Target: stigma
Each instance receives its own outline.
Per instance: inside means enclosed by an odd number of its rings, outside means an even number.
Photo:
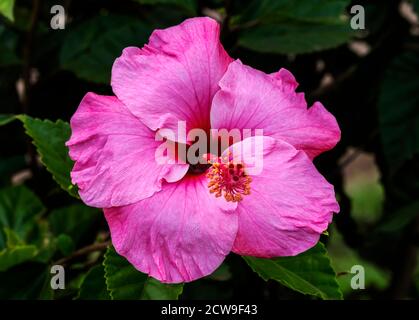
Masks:
[[[235,163],[232,161],[222,161],[223,159],[218,158],[214,161],[211,161],[212,165],[208,170],[206,175],[208,179],[208,186],[210,193],[213,193],[217,198],[223,196],[227,202],[238,202],[242,200],[244,195],[250,195],[250,184],[252,180],[251,177],[246,174],[244,164],[240,163]]]

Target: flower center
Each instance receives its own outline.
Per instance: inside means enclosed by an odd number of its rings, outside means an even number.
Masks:
[[[188,170],[188,174],[195,175],[199,175],[205,173],[210,166],[211,168],[211,165],[209,164],[199,164],[200,163],[193,165],[191,163]]]
[[[210,193],[214,193],[216,197],[224,196],[225,199],[230,202],[238,202],[242,200],[244,195],[250,195],[250,189],[251,177],[246,174],[244,166],[242,163],[233,163],[232,161],[222,162],[219,158],[213,162],[206,175],[209,181],[208,186]]]

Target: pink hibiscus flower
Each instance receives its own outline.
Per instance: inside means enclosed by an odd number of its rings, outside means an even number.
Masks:
[[[78,185],[81,198],[87,205],[102,208],[110,228],[113,245],[118,253],[125,257],[139,270],[166,283],[188,282],[210,274],[220,265],[229,252],[260,257],[293,256],[314,246],[331,221],[333,213],[339,211],[333,188],[314,167],[312,159],[321,153],[334,147],[340,138],[340,131],[334,117],[318,102],[308,109],[303,93],[295,93],[297,83],[291,73],[283,69],[276,73],[267,75],[230,58],[219,42],[219,25],[211,18],[193,18],[169,29],[153,31],[148,44],[141,49],[133,47],[126,48],[114,64],[112,71],[112,87],[116,96],[102,96],[91,93],[86,95],[71,120],[72,135],[67,144],[75,164],[71,174],[73,183]],[[250,137],[234,144],[220,154],[212,155],[212,165],[193,165],[186,163],[156,163],[155,152],[162,142],[155,139],[157,129],[168,128],[176,132],[179,121],[185,121],[187,130],[198,128],[205,129],[263,129],[263,136]],[[263,157],[263,169],[258,175],[252,175],[248,169],[246,150],[259,150]],[[185,142],[177,135],[174,140]]]

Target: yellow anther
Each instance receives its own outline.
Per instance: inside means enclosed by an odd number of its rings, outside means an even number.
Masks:
[[[252,180],[246,173],[243,163],[235,163],[231,161],[224,163],[220,162],[220,158],[218,158],[218,162],[213,163],[206,175],[208,179],[208,186],[210,193],[215,193],[216,197],[224,196],[225,200],[229,202],[238,202],[242,200],[244,195],[250,195],[250,184]]]

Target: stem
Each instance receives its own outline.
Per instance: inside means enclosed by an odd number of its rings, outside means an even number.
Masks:
[[[55,265],[64,265],[68,263],[70,261],[82,256],[84,256],[92,252],[105,250],[111,243],[111,241],[105,241],[107,242],[96,243],[89,245],[78,250],[74,252],[68,256],[61,259],[53,263]]]
[[[344,159],[343,159],[341,163],[338,164],[338,168],[341,172],[344,169],[359,157],[366,150],[368,146],[373,143],[376,138],[378,137],[379,133],[378,129],[374,129],[368,137],[366,142],[357,148],[357,149]]]

